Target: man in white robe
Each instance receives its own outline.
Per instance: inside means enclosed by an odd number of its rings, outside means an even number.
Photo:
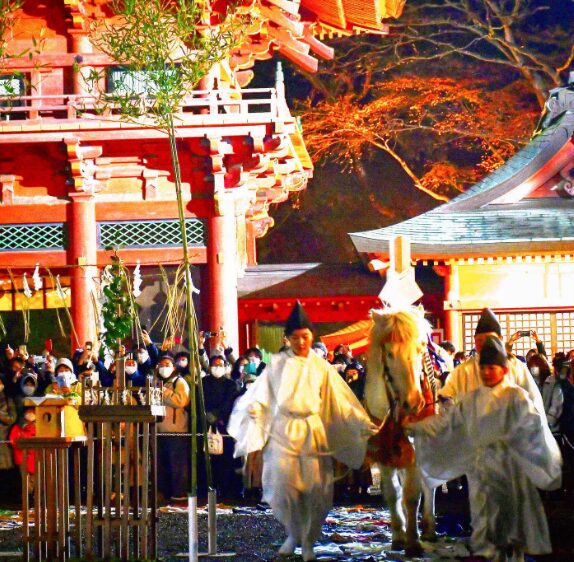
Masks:
[[[235,457],[244,456],[259,449],[263,449],[263,500],[269,503],[276,518],[285,526],[288,536],[279,551],[279,558],[291,556],[300,544],[304,561],[315,560],[313,544],[320,535],[322,525],[332,505],[333,491],[333,457],[352,468],[359,469],[365,457],[367,440],[377,429],[353,393],[333,367],[311,349],[313,339],[312,326],[301,305],[297,303],[288,320],[285,331],[291,347],[275,355],[259,377],[236,403],[227,428],[229,434],[236,438]]]
[[[434,416],[409,426],[409,432],[414,435],[418,464],[427,476],[439,480],[449,480],[466,474],[468,479],[472,529],[471,544],[473,553],[498,562],[505,561],[508,550],[513,550],[513,560],[523,560],[523,553],[538,554],[551,553],[551,546],[547,522],[537,488],[554,490],[561,485],[561,455],[557,444],[549,429],[546,419],[535,406],[525,390],[510,381],[506,352],[500,338],[487,338],[480,355],[482,385],[465,396],[443,416]]]
[[[482,312],[475,333],[475,346],[477,354],[455,368],[447,377],[444,387],[438,391],[439,397],[450,399],[455,402],[461,399],[464,395],[484,385],[480,376],[479,360],[482,347],[487,338],[492,337],[502,339],[500,324],[494,313],[486,307]],[[525,390],[541,415],[545,418],[545,412],[542,397],[537,385],[529,371],[526,364],[514,357],[509,357],[507,379]]]

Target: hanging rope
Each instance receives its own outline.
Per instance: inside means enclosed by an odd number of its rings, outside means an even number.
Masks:
[[[64,306],[67,317],[70,323],[71,330],[76,342],[80,343],[74,324],[68,305],[67,305],[65,292],[64,292],[60,282],[59,275],[55,277],[56,283],[57,293],[61,300]]]
[[[30,299],[24,295],[20,293],[17,287],[15,279],[11,269],[8,267],[8,273],[10,277],[14,291],[15,291],[16,301],[20,300],[20,303],[22,312],[24,328],[24,343],[28,344],[29,334],[30,312],[29,301]],[[18,299],[19,294],[24,297],[22,299]]]
[[[55,308],[56,313],[59,330],[62,337],[67,337],[67,333],[64,328],[58,307]],[[53,290],[57,293],[56,286],[56,280],[49,268],[45,268],[49,276]]]

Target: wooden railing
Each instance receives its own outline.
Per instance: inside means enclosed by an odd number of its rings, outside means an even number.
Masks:
[[[176,116],[192,124],[196,115],[198,120],[205,121],[206,117],[217,116],[217,123],[224,123],[228,120],[236,122],[238,116],[257,116],[263,119],[290,119],[290,113],[283,96],[278,96],[276,88],[251,88],[239,92],[227,90],[194,91],[183,99]],[[6,121],[71,120],[86,119],[108,121],[118,121],[122,119],[118,105],[106,100],[88,95],[32,95],[28,96],[0,96],[0,120]],[[153,106],[153,98],[148,103],[142,96],[141,105]]]

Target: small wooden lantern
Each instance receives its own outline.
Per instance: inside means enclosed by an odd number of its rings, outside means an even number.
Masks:
[[[29,398],[24,401],[25,406],[36,406],[36,436],[48,438],[85,437],[86,435],[84,425],[79,416],[77,406],[78,401],[74,398],[66,398],[55,395],[37,398]]]

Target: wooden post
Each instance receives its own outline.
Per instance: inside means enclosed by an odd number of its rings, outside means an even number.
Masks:
[[[80,442],[85,441],[85,437],[34,437],[18,440],[18,446],[23,450],[22,479],[22,502],[24,513],[23,541],[24,545],[23,559],[29,560],[30,542],[34,543],[35,560],[67,560],[71,555],[69,508],[68,453],[71,447]],[[33,482],[34,500],[34,510],[32,518],[30,518],[28,497],[30,493],[30,482]],[[27,462],[30,454],[35,454],[34,475],[28,473]],[[79,536],[76,529],[76,553],[80,551],[78,540]],[[34,525],[33,537],[30,537],[30,522]],[[79,471],[74,474],[76,480],[79,476]]]
[[[393,306],[398,308],[410,306],[424,295],[416,283],[415,278],[415,271],[411,264],[410,243],[406,237],[398,236],[389,242],[389,246],[390,266],[386,273],[386,281],[379,295],[380,300]]]
[[[114,390],[112,403],[103,402],[103,397],[107,390],[101,389],[94,402],[80,407],[80,417],[88,426],[88,507],[87,530],[93,534],[94,530],[102,530],[103,536],[98,545],[98,558],[108,558],[116,557],[122,560],[157,558],[156,533],[157,506],[156,499],[156,462],[155,429],[157,417],[165,415],[165,407],[153,403],[150,388],[146,385],[147,395],[146,404],[138,404],[133,396],[134,389]],[[98,446],[95,435],[101,435],[100,457],[98,463],[94,462],[94,452]],[[88,539],[85,556],[93,559],[95,552],[92,541]],[[100,482],[99,490],[94,490],[92,482]],[[94,502],[97,506],[97,514],[93,513]],[[140,475],[140,463],[145,468]],[[139,484],[142,488],[140,498]],[[141,427],[142,436],[138,435]],[[132,472],[134,477],[132,486]]]

